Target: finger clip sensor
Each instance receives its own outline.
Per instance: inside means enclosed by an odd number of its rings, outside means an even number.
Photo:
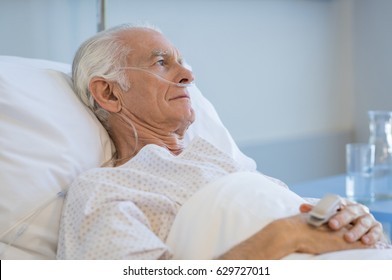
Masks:
[[[341,198],[337,195],[334,195],[330,194],[332,195],[327,195],[320,200],[313,208],[308,214],[307,222],[312,225],[317,227],[320,226],[328,221],[338,210],[342,204]]]

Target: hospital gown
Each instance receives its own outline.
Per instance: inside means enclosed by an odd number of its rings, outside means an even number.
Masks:
[[[202,138],[196,137],[180,155],[175,156],[166,149],[156,145],[148,145],[142,148],[138,154],[126,163],[118,167],[96,168],[83,173],[69,188],[64,206],[60,229],[58,249],[57,255],[58,259],[167,259],[172,257],[171,252],[165,242],[175,217],[180,208],[192,195],[209,182],[231,173],[242,171],[256,171],[256,166],[244,166]]]

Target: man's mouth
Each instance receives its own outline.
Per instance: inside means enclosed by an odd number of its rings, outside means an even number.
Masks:
[[[190,98],[188,94],[183,94],[179,95],[175,97],[169,99],[169,101],[181,99],[185,99],[183,98],[187,99],[191,99]]]

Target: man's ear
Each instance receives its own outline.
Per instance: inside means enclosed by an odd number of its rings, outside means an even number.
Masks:
[[[116,113],[120,111],[122,106],[120,98],[116,95],[120,93],[114,91],[114,87],[113,83],[102,78],[98,77],[95,77],[90,80],[89,89],[94,98],[99,105],[104,109],[110,112]]]

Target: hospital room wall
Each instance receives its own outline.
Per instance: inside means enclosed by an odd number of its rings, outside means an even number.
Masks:
[[[370,86],[361,69],[366,66],[370,57],[355,44],[366,40],[375,30],[362,27],[369,19],[366,13],[369,5],[384,12],[380,14],[387,17],[386,12],[391,5],[388,1],[318,0],[164,0],[107,0],[107,27],[123,22],[146,21],[155,24],[177,45],[193,68],[199,88],[214,104],[222,119],[243,151],[257,160],[260,170],[268,174],[282,179],[290,184],[318,177],[344,172],[344,144],[366,134],[366,119],[359,117],[367,107],[367,99],[378,99],[379,92],[375,89],[361,92],[358,98],[356,90]],[[96,0],[0,0],[0,54],[42,58],[70,62],[78,45],[96,31]],[[383,30],[387,35],[390,25],[373,23],[371,27]],[[387,86],[389,80],[385,77],[377,82]],[[378,47],[369,43],[368,48],[379,52]],[[380,71],[388,70],[387,65],[381,65]],[[372,20],[379,20],[374,13]]]
[[[392,25],[392,1],[388,0],[378,0],[374,1],[360,0],[356,0],[353,9],[353,13],[356,20],[353,29],[353,36],[355,48],[353,55],[355,83],[354,82],[355,100],[355,107],[354,116],[356,120],[354,127],[357,141],[366,141],[370,132],[366,125],[368,120],[367,110],[392,110],[392,34],[389,29]]]

